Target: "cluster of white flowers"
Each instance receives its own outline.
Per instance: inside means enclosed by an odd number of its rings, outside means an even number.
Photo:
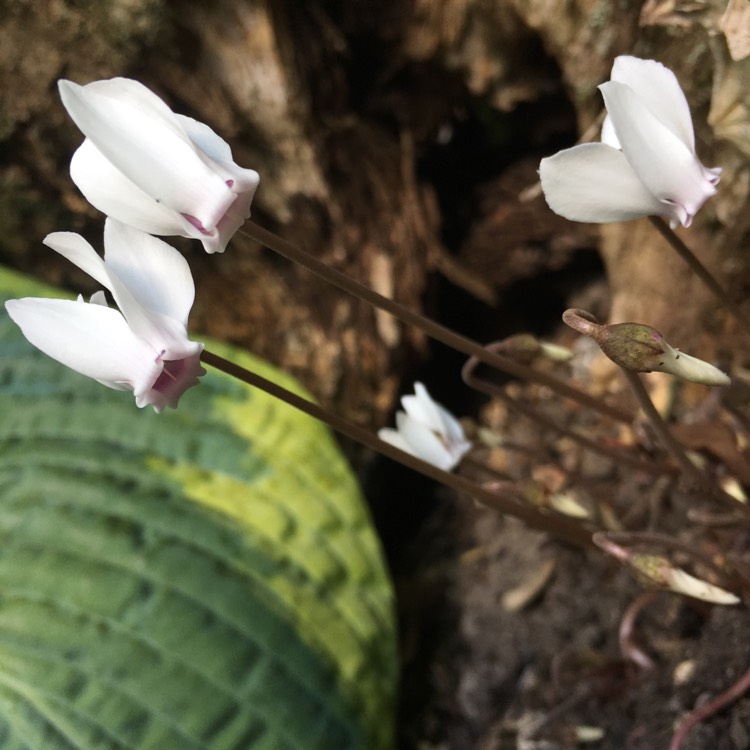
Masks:
[[[30,298],[6,301],[6,310],[32,344],[57,361],[113,389],[133,391],[138,407],[150,405],[158,412],[177,405],[180,397],[206,373],[199,361],[204,345],[188,339],[187,322],[194,299],[194,284],[188,264],[177,250],[152,235],[181,236],[200,240],[208,253],[224,252],[229,240],[248,218],[260,175],[234,163],[229,145],[206,125],[173,112],[159,97],[137,81],[118,77],[81,86],[65,79],[58,83],[63,105],[86,138],[71,160],[71,177],[88,201],[106,215],[103,259],[82,236],[68,232],[52,233],[44,243],[86,272],[108,291],[117,309],[109,307],[104,291],[96,292],[89,301]],[[431,399],[422,383],[416,384],[416,395],[402,399],[405,410],[397,415],[398,430],[381,430],[382,439],[439,467],[450,471],[470,447],[456,418]]]
[[[87,304],[79,295],[78,301],[32,298],[7,301],[6,310],[32,344],[61,363],[114,389],[133,390],[138,407],[150,405],[157,411],[176,406],[182,394],[205,373],[199,362],[203,345],[188,339],[187,320],[194,298],[194,283],[187,263],[179,252],[151,234],[198,238],[209,253],[223,252],[229,240],[247,218],[260,175],[233,163],[230,147],[206,125],[173,113],[159,97],[136,81],[120,78],[80,86],[65,79],[58,84],[64,106],[86,137],[71,161],[71,177],[87,199],[107,216],[104,233],[104,260],[80,235],[61,231],[48,236],[44,242],[90,275],[108,291],[119,310],[108,307],[104,292],[97,292]]]
[[[28,298],[6,302],[7,312],[33,344],[56,360],[112,388],[133,390],[138,406],[150,405],[157,411],[176,406],[181,395],[205,373],[199,362],[203,345],[188,339],[187,321],[194,297],[194,284],[186,261],[175,249],[151,235],[181,236],[200,240],[208,253],[224,252],[229,240],[248,218],[260,175],[234,163],[229,145],[204,124],[174,113],[159,97],[137,81],[119,78],[80,85],[64,80],[58,83],[63,104],[86,138],[71,160],[71,177],[88,200],[106,215],[103,260],[80,235],[61,232],[48,235],[45,243],[80,267],[108,290],[118,309],[108,307],[104,292],[95,293],[90,302]],[[673,73],[658,62],[625,56],[616,58],[610,81],[600,86],[607,109],[600,143],[582,144],[542,160],[540,170],[543,191],[551,209],[569,219],[593,222],[625,220],[658,214],[687,227],[705,200],[715,193],[721,170],[705,168],[696,157],[692,122],[686,99]],[[470,447],[457,420],[430,397],[425,387],[417,382],[414,395],[401,399],[405,410],[396,414],[397,430],[381,430],[380,438],[445,470],[453,469]],[[685,364],[700,362],[668,348],[661,351],[657,365],[678,360],[684,377]]]

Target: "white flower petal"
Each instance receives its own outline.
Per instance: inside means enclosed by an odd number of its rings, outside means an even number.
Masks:
[[[554,212],[570,220],[595,223],[623,221],[664,213],[665,206],[645,188],[622,152],[602,143],[591,143],[577,146],[560,152],[541,161],[539,173],[546,202]]]
[[[233,181],[232,189],[237,193],[250,192],[252,197],[259,183],[259,174],[254,170],[242,168],[235,164],[229,144],[217,134],[207,125],[187,116],[176,114],[177,119],[192,142],[198,147],[204,158],[224,179]]]
[[[396,416],[397,429],[411,449],[414,454],[423,460],[441,469],[448,471],[454,468],[457,462],[441,441],[430,428],[419,422],[403,412],[398,412]]]
[[[95,207],[106,215],[146,232],[159,235],[177,235],[201,239],[202,233],[189,222],[177,211],[157,202],[111,164],[89,139],[86,139],[73,155],[70,167],[71,177],[86,199]]]
[[[96,96],[101,99],[109,99],[127,101],[130,105],[149,117],[160,120],[173,129],[174,133],[181,138],[183,132],[181,126],[178,122],[174,113],[162,99],[143,84],[135,80],[122,77],[94,81],[84,86],[63,79],[58,82],[58,87],[67,109],[66,97],[73,99],[77,97]]]
[[[602,125],[601,136],[601,143],[605,144],[620,151],[621,145],[618,139],[610,117],[607,114]]]
[[[420,382],[416,382],[414,386],[415,394],[402,397],[401,402],[407,414],[414,420],[428,427],[435,432],[439,433],[443,433],[443,423],[439,412],[436,407],[436,403],[432,399],[424,385]]]
[[[414,449],[410,446],[401,434],[396,430],[392,428],[381,428],[377,433],[379,438],[383,441],[413,456],[416,456]]]
[[[64,105],[80,129],[115,167],[157,201],[187,216],[192,216],[207,230],[212,230],[236,197],[224,180],[204,163],[174,115],[158,97],[141,84],[123,79],[112,79],[82,87],[68,81],[61,81],[59,87]]]
[[[177,359],[197,353],[200,345],[187,339],[187,318],[194,296],[194,284],[186,262],[178,252],[159,240],[137,230],[108,219],[105,225],[105,247],[108,243],[107,234],[115,231],[114,262],[108,263],[78,234],[67,232],[52,233],[45,238],[44,243],[73,262],[111,291],[117,305],[135,334],[146,340],[157,353],[163,353],[166,359]],[[117,271],[123,271],[124,279]]]
[[[187,136],[203,153],[213,160],[221,162],[233,162],[231,148],[228,143],[206,124],[187,116],[175,113],[176,119]]]
[[[233,204],[229,208],[213,232],[203,234],[200,239],[207,253],[223,253],[229,241],[250,216],[250,209],[254,192],[240,193]]]
[[[194,294],[194,288],[187,264],[175,250],[156,238],[108,218],[105,224],[105,262],[112,285],[112,293],[118,306],[134,333],[147,341],[165,360],[174,360],[193,355],[200,351],[201,345],[188,339],[186,327],[187,317]],[[155,277],[157,272],[172,272],[179,274],[176,279]],[[177,263],[170,262],[165,247],[174,254],[170,259],[180,258]],[[147,256],[148,252],[156,254],[153,265]],[[108,263],[107,253],[114,253],[114,262]],[[120,278],[117,268],[121,268],[127,278]],[[182,317],[175,317],[164,310],[172,310]],[[160,303],[157,298],[161,293],[165,299]],[[149,307],[152,301],[157,309]]]
[[[245,169],[236,165],[232,156],[232,150],[228,143],[210,127],[204,123],[185,115],[175,114],[177,120],[187,136],[207,158],[216,163],[232,168],[236,173],[236,179],[242,182],[242,190],[258,187],[258,172],[252,169]]]
[[[466,441],[464,432],[460,422],[446,409],[436,402],[435,406],[440,416],[443,425],[441,433],[445,438],[448,444],[449,449],[453,450],[454,445],[458,446],[462,444],[471,445]]]
[[[56,232],[48,235],[44,239],[43,243],[69,260],[105,287],[111,291],[112,285],[103,260],[86,240],[78,234],[70,232]]]
[[[146,390],[152,386],[162,372],[162,365],[153,349],[131,331],[122,315],[118,311],[99,305],[67,300],[25,298],[18,300],[10,300],[5,303],[8,313],[31,343],[52,358],[72,369],[115,389],[121,389],[125,385],[134,390]]]
[[[105,259],[106,267],[115,273],[121,282],[129,289],[139,305],[147,310],[174,319],[187,326],[188,316],[194,300],[194,284],[188,263],[179,251],[161,240],[110,218],[106,220],[104,232]]]
[[[413,419],[423,424],[435,433],[443,443],[447,450],[452,453],[456,451],[462,456],[472,445],[465,438],[463,429],[459,421],[446,409],[440,404],[434,401],[425,386],[420,382],[414,384],[415,396],[403,396],[401,400],[407,414]]]
[[[691,115],[687,101],[680,85],[673,72],[657,61],[640,59],[630,56],[620,56],[615,59],[610,80],[629,86],[649,109],[654,116],[685,144],[694,153],[694,135]]]
[[[471,449],[471,443],[466,440],[462,427],[452,414],[431,398],[425,386],[417,381],[414,395],[404,396],[401,400],[405,410],[396,413],[396,430],[386,429],[379,432],[380,438],[446,471],[453,469],[459,462],[465,453]]]
[[[671,218],[687,226],[704,201],[716,192],[711,182],[707,180],[702,166],[691,149],[653,114],[631,87],[624,84],[612,81],[599,86],[624,154],[637,176],[649,192],[665,205],[661,212],[651,212],[665,214],[665,210]]]

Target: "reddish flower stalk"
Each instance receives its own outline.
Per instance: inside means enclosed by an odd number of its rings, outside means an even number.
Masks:
[[[673,736],[668,750],[679,750],[683,742],[695,725],[714,715],[739,698],[750,689],[750,667],[741,677],[741,678],[725,691],[712,700],[691,712],[684,720]]]
[[[592,548],[591,532],[582,525],[562,516],[544,512],[506,494],[491,491],[467,478],[443,470],[434,465],[407,453],[379,439],[375,434],[304,398],[234,363],[204,349],[201,356],[203,362],[220,370],[285,402],[311,416],[322,421],[341,434],[373,450],[461,493],[468,495],[485,505],[502,513],[515,516],[530,526],[581,547]]]

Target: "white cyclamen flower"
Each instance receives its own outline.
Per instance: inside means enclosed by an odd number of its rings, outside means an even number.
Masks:
[[[162,241],[111,219],[107,219],[104,233],[105,255],[103,260],[88,242],[75,233],[59,232],[48,235],[44,242],[90,275],[110,292],[120,311],[108,307],[103,292],[97,292],[90,301],[29,298],[6,301],[7,312],[31,343],[49,356],[76,371],[117,390],[133,390],[138,407],[150,405],[159,413],[168,405],[174,408],[182,394],[196,384],[205,371],[199,362],[203,344],[190,341],[187,336],[187,320],[194,298],[194,283],[187,263],[179,252]]]
[[[115,77],[81,86],[66,80],[59,81],[60,95],[68,113],[87,138],[71,161],[71,177],[89,202],[105,214],[148,233],[159,235],[176,235],[199,239],[208,253],[223,252],[229,240],[249,216],[251,203],[259,181],[258,172],[235,165],[228,144],[206,125],[174,113],[159,97],[137,81]]]
[[[610,81],[599,86],[608,113],[602,128],[602,142],[578,145],[541,160],[540,169],[542,188],[548,204],[553,211],[570,220],[597,223],[631,220],[651,215],[663,216],[674,227],[680,224],[687,227],[704,202],[715,193],[722,169],[704,167],[696,156],[692,121],[687,101],[674,74],[659,62],[621,55],[615,60]]]
[[[415,394],[402,397],[401,402],[405,410],[396,413],[396,429],[386,428],[379,430],[378,435],[380,439],[443,470],[449,471],[457,465],[465,453],[470,450],[471,444],[465,437],[462,427],[456,418],[442,406],[434,401],[423,384],[418,381],[415,385]]]

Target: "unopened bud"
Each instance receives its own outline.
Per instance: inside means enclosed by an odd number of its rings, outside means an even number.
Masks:
[[[668,373],[692,382],[720,386],[729,385],[731,381],[725,373],[707,362],[683,353],[669,345],[659,331],[648,325],[636,323],[626,323],[607,325],[599,325],[590,314],[580,310],[567,310],[562,319],[572,327],[593,338],[608,357],[620,367],[635,372],[647,372],[656,371]]]
[[[674,566],[665,558],[657,555],[635,554],[630,561],[630,565],[640,576],[659,588],[665,589],[711,603],[729,605],[738,603],[740,599],[735,595],[721,588],[689,574],[684,570]]]
[[[534,334],[522,333],[508,337],[496,345],[497,351],[523,364],[529,365],[538,357],[542,356],[552,361],[565,362],[573,358],[573,351],[565,347],[540,341]]]

